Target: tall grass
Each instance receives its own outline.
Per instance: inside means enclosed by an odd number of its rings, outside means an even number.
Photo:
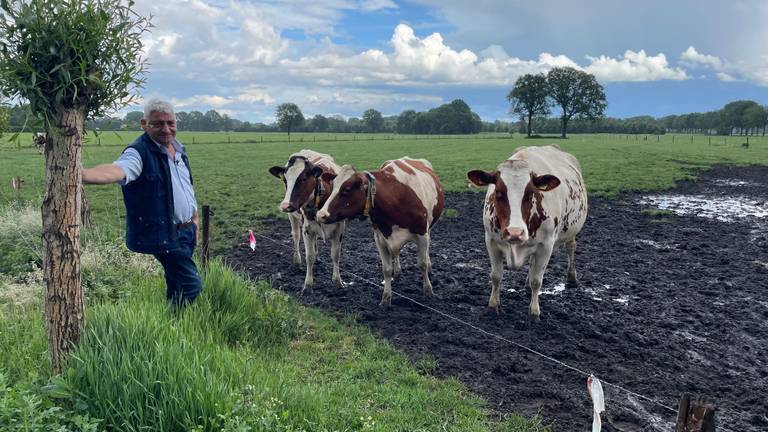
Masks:
[[[288,300],[280,294],[269,293],[266,286],[256,287],[237,277],[220,264],[214,262],[204,277],[205,290],[199,301],[180,311],[172,311],[161,298],[162,282],[157,278],[149,280],[135,288],[135,294],[124,303],[96,305],[87,315],[87,331],[83,341],[71,361],[58,390],[86,408],[90,415],[103,419],[109,429],[127,431],[150,430],[190,430],[197,427],[207,430],[217,430],[224,426],[223,417],[236,410],[248,369],[244,358],[235,350],[226,348],[222,343],[280,347],[296,334],[298,323],[287,314]]]

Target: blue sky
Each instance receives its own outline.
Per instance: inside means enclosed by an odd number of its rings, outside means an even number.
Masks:
[[[484,120],[510,120],[506,95],[521,74],[543,72],[557,66],[573,66],[594,74],[607,90],[609,116],[662,115],[718,109],[731,100],[749,98],[768,105],[768,0],[694,0],[627,2],[611,0],[564,1],[472,0],[270,0],[136,0],[136,12],[153,16],[154,29],[144,37],[148,67],[147,84],[139,91],[142,99],[158,97],[173,101],[179,111],[214,109],[245,121],[272,122],[277,104],[294,101],[308,118],[316,114],[358,116],[371,107],[391,116],[408,109],[423,111],[458,98],[464,99]]]

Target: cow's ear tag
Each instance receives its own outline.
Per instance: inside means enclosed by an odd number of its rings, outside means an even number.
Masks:
[[[549,191],[559,186],[561,181],[556,177],[552,175],[548,175],[537,176],[532,179],[533,185],[538,189],[542,191]]]

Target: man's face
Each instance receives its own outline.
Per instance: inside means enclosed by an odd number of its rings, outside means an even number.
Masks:
[[[141,119],[141,126],[149,135],[153,140],[162,145],[168,145],[172,142],[176,135],[176,120],[175,115],[167,113],[153,111],[150,114],[148,119]]]

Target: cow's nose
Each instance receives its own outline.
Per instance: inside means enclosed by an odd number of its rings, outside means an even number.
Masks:
[[[525,240],[525,230],[518,228],[506,228],[503,230],[502,237],[503,239],[512,242],[521,242]]]
[[[291,204],[287,202],[282,202],[280,205],[280,210],[284,212],[291,212],[295,210]]]
[[[325,221],[329,215],[328,212],[327,212],[323,210],[319,210],[316,215],[316,219],[321,223]]]

